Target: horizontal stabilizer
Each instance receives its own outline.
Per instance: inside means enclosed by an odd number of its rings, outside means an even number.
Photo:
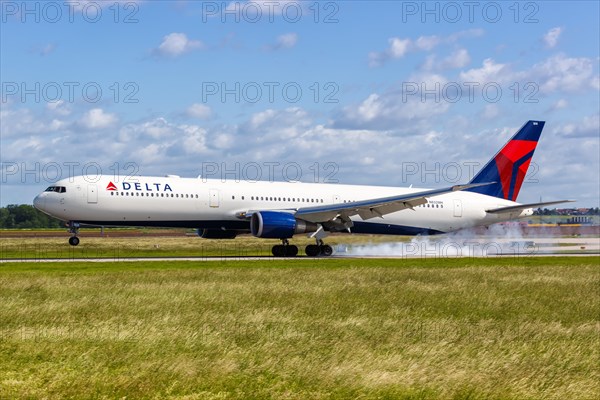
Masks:
[[[492,209],[486,210],[487,213],[495,214],[498,213],[510,213],[527,209],[538,208],[544,206],[552,205],[561,203],[570,202],[574,202],[574,200],[562,200],[558,201],[546,202],[536,203],[524,204],[513,206],[503,207]]]

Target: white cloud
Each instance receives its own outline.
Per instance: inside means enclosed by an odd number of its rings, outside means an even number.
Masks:
[[[421,69],[425,71],[438,70],[446,70],[453,69],[462,68],[466,66],[470,63],[471,59],[469,54],[466,49],[457,49],[448,56],[439,62],[434,54],[427,57],[426,60]]]
[[[163,37],[163,40],[156,50],[157,53],[164,56],[176,57],[192,51],[203,48],[204,46],[202,42],[198,40],[190,40],[185,33],[171,33]]]
[[[552,111],[563,109],[568,107],[568,102],[564,99],[559,99],[558,101],[554,103],[550,109]]]
[[[434,35],[430,36],[422,36],[415,40],[414,44],[417,49],[425,51],[430,51],[440,43],[442,39],[438,36]]]
[[[86,112],[79,121],[79,124],[85,128],[91,130],[98,130],[107,128],[112,126],[116,124],[118,120],[115,114],[106,113],[105,111],[100,108],[95,108]]]
[[[495,119],[500,114],[500,110],[497,104],[486,104],[484,108],[483,117],[487,119]]]
[[[172,125],[164,118],[157,118],[141,123],[123,125],[119,132],[119,141],[124,142],[130,142],[143,141],[148,139],[157,140],[165,140],[173,137],[176,133],[174,130]]]
[[[594,75],[594,68],[592,59],[583,57],[579,58],[568,57],[563,54],[558,54],[544,60],[524,70],[515,71],[510,64],[497,63],[491,57],[484,60],[481,67],[470,69],[459,74],[459,78],[464,82],[476,82],[482,85],[491,82],[507,86],[518,82],[523,89],[527,85],[535,85],[536,91],[543,95],[551,93],[561,93],[580,92],[591,89],[598,89],[595,84],[598,79],[598,75]]]
[[[380,66],[391,59],[399,59],[412,52],[421,51],[430,51],[442,44],[448,44],[457,42],[460,38],[466,38],[477,37],[483,35],[484,31],[480,29],[472,29],[454,33],[444,37],[439,35],[421,36],[416,39],[393,37],[388,39],[389,46],[386,50],[379,52],[370,52],[368,56],[369,62],[369,66],[374,67]]]
[[[277,44],[275,45],[279,48],[290,48],[295,46],[297,42],[299,36],[295,33],[288,33],[286,34],[280,35],[277,39]]]
[[[196,125],[184,124],[174,124],[161,117],[140,123],[127,124],[121,128],[118,135],[119,141],[126,143],[150,142],[159,142],[167,148],[178,147],[179,143],[184,144],[178,148],[183,153],[196,152],[200,150],[206,150],[205,142],[206,134],[206,130]]]
[[[71,114],[71,109],[67,103],[63,100],[61,99],[59,100],[46,103],[46,107],[51,113],[62,116],[67,116]]]
[[[283,139],[288,139],[296,137],[312,123],[308,113],[303,109],[298,107],[289,107],[283,110],[269,109],[253,114],[247,123],[242,124],[239,130],[240,134],[248,134],[257,135],[256,143],[268,143],[279,142]]]
[[[563,27],[555,27],[551,29],[544,35],[543,40],[547,48],[554,48],[557,44],[560,36],[563,31]]]
[[[47,43],[47,44],[39,46],[33,48],[32,51],[40,55],[41,56],[46,56],[52,53],[56,50],[57,47],[55,43]]]
[[[470,63],[471,59],[467,50],[465,49],[458,49],[450,55],[443,60],[440,66],[441,69],[451,69],[462,68]]]
[[[540,90],[543,92],[549,92],[562,91],[571,92],[584,90],[594,86],[594,79],[598,79],[594,75],[593,61],[588,58],[574,58],[568,57],[563,54],[558,54],[547,59],[540,63],[534,65],[529,72],[530,78],[532,81],[540,83]]]
[[[380,97],[378,94],[371,94],[368,98],[363,101],[357,108],[358,114],[364,121],[370,121],[372,120],[382,113],[382,105],[379,101]]]
[[[39,117],[29,109],[24,108],[15,110],[5,107],[0,110],[1,130],[2,139],[14,136],[32,135],[45,135],[67,127],[67,122],[54,118],[51,119]]]
[[[194,103],[186,110],[186,114],[191,117],[200,119],[205,120],[211,118],[212,114],[212,109],[208,106],[203,104],[195,103]]]
[[[478,68],[473,68],[465,72],[460,72],[460,79],[465,82],[476,82],[480,83],[495,82],[499,83],[509,81],[512,74],[506,64],[496,63],[492,58],[488,58],[483,61],[482,67]]]
[[[195,155],[196,154],[202,154],[207,151],[206,138],[206,130],[197,126],[193,125],[180,125],[178,129],[181,129],[183,133],[183,140],[180,142],[181,146],[179,149],[182,153]],[[176,143],[171,146],[176,149],[178,143]]]
[[[404,56],[409,50],[412,46],[412,43],[410,39],[391,38],[388,40],[390,44],[389,53],[392,58],[400,58]]]
[[[335,128],[355,129],[395,130],[405,126],[408,121],[420,123],[426,122],[428,118],[443,114],[449,110],[451,103],[442,99],[440,89],[436,98],[422,90],[430,91],[434,88],[442,88],[448,81],[444,76],[437,74],[418,74],[410,77],[398,87],[383,93],[372,93],[364,100],[358,104],[345,107],[335,121]],[[409,130],[415,128],[411,126]]]
[[[565,138],[596,138],[600,137],[600,114],[597,114],[583,117],[580,121],[568,123],[556,126],[553,130],[554,133]]]

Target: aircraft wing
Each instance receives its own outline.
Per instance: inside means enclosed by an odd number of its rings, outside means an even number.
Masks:
[[[520,211],[522,211],[526,209],[537,208],[544,206],[551,205],[568,202],[574,202],[574,200],[560,200],[558,201],[545,202],[537,203],[523,204],[512,206],[502,207],[491,209],[486,210],[487,213],[495,214],[504,213],[510,213]]]
[[[474,184],[457,185],[445,188],[424,191],[400,195],[353,202],[332,204],[319,206],[299,208],[294,215],[300,219],[311,222],[320,223],[330,221],[339,218],[342,220],[349,220],[350,216],[358,215],[364,220],[379,217],[383,218],[384,215],[388,214],[427,203],[427,198],[440,195],[451,192],[464,190],[478,186],[488,185],[492,183],[480,183]]]

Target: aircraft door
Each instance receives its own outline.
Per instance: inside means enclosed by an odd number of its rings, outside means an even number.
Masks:
[[[454,199],[453,201],[454,207],[454,209],[453,213],[454,217],[462,217],[462,201],[457,199]]]
[[[216,208],[218,208],[220,204],[220,199],[219,190],[217,189],[210,189],[209,192],[209,207]]]
[[[98,201],[98,194],[97,185],[95,185],[89,184],[87,190],[88,188],[87,195],[87,199],[89,204],[96,204]]]
[[[340,196],[338,195],[334,195],[333,198],[333,203],[336,204],[340,203]]]

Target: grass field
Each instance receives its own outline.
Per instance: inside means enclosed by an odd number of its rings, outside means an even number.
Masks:
[[[76,259],[105,258],[110,260],[136,257],[182,257],[235,256],[239,257],[250,256],[271,256],[271,249],[273,245],[280,244],[281,240],[273,240],[256,238],[250,235],[245,235],[233,240],[212,240],[202,239],[196,236],[187,236],[181,234],[177,236],[150,236],[138,235],[130,237],[109,236],[105,237],[81,237],[81,245],[74,247],[69,245],[67,241],[69,236],[65,234],[60,237],[12,237],[2,238],[0,245],[0,259],[48,259],[55,258]],[[381,235],[333,235],[327,238],[327,243],[334,246],[339,243],[377,243],[393,241],[409,241],[410,237],[392,237]],[[315,240],[299,235],[292,241],[301,249],[300,253],[304,255],[304,247],[308,244],[314,244]]]
[[[30,263],[0,265],[0,398],[155,398],[200,399],[396,399],[597,399],[600,394],[600,259],[596,257],[574,258],[384,260],[327,259],[202,262]]]

